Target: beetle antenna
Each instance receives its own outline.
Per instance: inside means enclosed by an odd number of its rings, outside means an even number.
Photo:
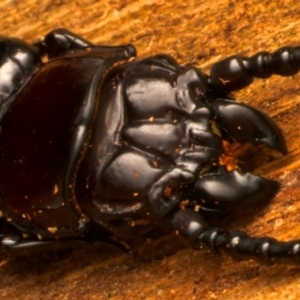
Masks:
[[[212,65],[211,70],[211,74],[208,82],[210,91],[217,89],[227,93],[244,88],[252,83],[255,78],[268,78],[276,74],[282,76],[292,76],[298,73],[300,68],[300,47],[283,47],[272,53],[266,52],[267,51],[260,52],[250,57],[248,57],[237,55],[231,56]]]
[[[248,260],[253,259],[263,264],[281,263],[300,264],[300,240],[294,240],[286,242],[279,241],[273,238],[268,237],[254,238],[241,231],[236,231],[230,232],[217,228],[209,228],[197,237],[194,245],[198,248],[207,247],[218,253],[223,253],[238,261],[243,260]]]

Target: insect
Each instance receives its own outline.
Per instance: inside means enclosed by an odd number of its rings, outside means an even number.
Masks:
[[[70,246],[101,239],[128,247],[130,241],[147,234],[154,227],[172,226],[197,249],[207,247],[239,260],[254,259],[263,262],[281,262],[300,263],[300,241],[280,242],[271,238],[253,238],[241,231],[229,232],[209,224],[207,215],[225,211],[232,206],[252,205],[258,200],[269,200],[278,190],[278,182],[248,173],[241,174],[237,169],[229,170],[220,157],[226,157],[226,145],[249,142],[255,145],[263,144],[286,155],[287,149],[284,137],[275,122],[264,113],[245,104],[235,102],[230,96],[231,92],[248,86],[255,77],[267,78],[274,74],[290,77],[299,71],[300,47],[284,47],[273,53],[261,52],[250,57],[232,56],[214,64],[208,76],[195,67],[181,66],[169,55],[157,55],[139,60],[134,59],[137,50],[131,45],[113,47],[95,45],[65,29],[56,29],[45,36],[43,40],[30,44],[18,39],[1,37],[0,100],[1,104],[0,119],[0,246],[10,250],[40,247],[50,248],[59,244]]]

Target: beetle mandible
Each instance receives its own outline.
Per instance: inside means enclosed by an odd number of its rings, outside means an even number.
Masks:
[[[180,65],[169,55],[157,55],[140,60],[134,59],[136,52],[134,46],[103,46],[95,45],[65,29],[57,29],[47,34],[41,41],[30,44],[15,38],[1,37],[0,108],[0,246],[10,250],[61,245],[71,246],[99,239],[117,242],[126,247],[130,240],[147,233],[153,228],[170,224],[197,249],[204,246],[239,260],[254,259],[263,262],[300,262],[300,241],[280,242],[271,238],[252,238],[242,231],[229,232],[210,225],[205,215],[224,210],[234,205],[250,205],[259,200],[268,200],[278,191],[278,185],[276,181],[234,170],[228,171],[220,160],[226,142],[263,144],[286,155],[287,149],[284,137],[275,122],[264,113],[245,104],[235,102],[230,96],[231,92],[248,86],[255,78],[267,78],[274,74],[290,76],[298,72],[300,64],[300,47],[284,47],[273,53],[261,52],[250,57],[232,56],[212,65],[210,74],[206,75],[197,68]]]

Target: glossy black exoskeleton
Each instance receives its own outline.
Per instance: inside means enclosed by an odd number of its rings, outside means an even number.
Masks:
[[[43,40],[30,45],[19,39],[1,37],[0,100],[1,107],[0,116],[0,246],[9,249],[27,249],[33,246],[74,245],[98,239],[129,242],[153,228],[170,224],[197,248],[207,246],[218,252],[224,252],[237,259],[255,259],[265,262],[270,261],[300,263],[300,241],[280,242],[270,238],[252,238],[239,231],[230,233],[207,224],[206,214],[226,210],[229,206],[251,204],[259,200],[267,200],[275,194],[278,188],[278,182],[246,173],[241,175],[237,170],[229,171],[219,163],[223,152],[222,141],[243,143],[264,144],[286,155],[287,149],[283,135],[271,118],[250,106],[233,101],[229,96],[229,92],[246,87],[255,77],[266,78],[274,74],[290,76],[298,72],[300,64],[300,48],[282,48],[273,53],[261,52],[251,57],[232,56],[213,65],[209,76],[196,68],[181,66],[170,56],[158,55],[141,60],[133,59],[136,52],[132,45],[115,47],[97,46],[64,29],[51,31]]]

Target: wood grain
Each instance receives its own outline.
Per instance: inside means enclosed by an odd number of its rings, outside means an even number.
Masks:
[[[16,36],[31,42],[41,37],[53,28],[65,27],[96,43],[115,45],[134,42],[141,57],[157,53],[169,53],[182,63],[194,63],[208,73],[210,65],[222,58],[236,53],[250,55],[261,50],[272,51],[284,45],[300,45],[300,3],[296,0],[252,0],[230,1],[226,0],[204,1],[122,0],[109,1],[25,0],[8,0],[0,2],[1,34]],[[204,252],[197,252],[184,246],[177,236],[172,236],[148,246],[143,259],[138,259],[101,244],[56,256],[18,258],[3,260],[0,264],[0,299],[178,299],[300,299],[300,270],[298,266],[261,266],[254,262],[236,263],[227,258]],[[275,76],[267,80],[258,80],[248,88],[235,94],[236,98],[263,110],[274,118],[286,136],[289,152],[285,157],[273,152],[267,157],[261,154],[265,148],[260,148],[251,159],[257,167],[255,173],[279,180],[283,188],[268,206],[259,211],[251,219],[251,212],[240,212],[241,216],[230,227],[242,229],[255,236],[269,235],[284,240],[300,237],[300,121],[300,75],[289,78],[282,78]]]

